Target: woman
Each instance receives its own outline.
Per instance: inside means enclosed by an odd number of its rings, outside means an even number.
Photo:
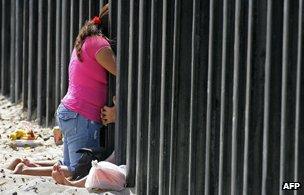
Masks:
[[[82,154],[75,153],[81,148],[88,147],[99,147],[101,121],[100,117],[102,108],[106,105],[108,86],[108,72],[116,76],[116,67],[115,58],[108,39],[108,5],[105,5],[98,16],[94,17],[91,21],[87,21],[80,31],[76,39],[69,65],[69,85],[67,93],[61,101],[56,113],[59,126],[64,136],[64,152],[62,166],[61,168],[66,176],[72,176],[76,166]],[[14,173],[36,175],[46,175],[51,176],[53,162],[44,164],[36,168],[35,163],[24,163],[22,160],[15,168]],[[49,167],[41,168],[45,165]],[[11,168],[17,163],[15,162]],[[106,123],[107,121],[102,121]]]

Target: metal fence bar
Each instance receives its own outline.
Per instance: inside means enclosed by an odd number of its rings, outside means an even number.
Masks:
[[[171,49],[173,44],[174,24],[174,13],[175,1],[173,0],[168,0],[163,2],[162,7],[162,44],[161,48],[162,52],[160,66],[161,64],[161,81],[160,88],[161,86],[160,103],[160,126],[159,163],[159,194],[170,194],[171,185],[170,187],[171,174],[174,169],[174,165],[169,161],[175,153],[171,153],[172,145],[172,141],[173,133],[172,129],[177,125],[176,120],[173,121],[172,118],[176,119],[175,113],[172,113],[172,109],[177,109],[171,106],[175,106],[174,101],[172,101],[173,95],[173,83],[172,76],[173,78],[172,63],[173,52]],[[174,127],[172,125],[174,122]]]
[[[38,33],[37,22],[38,24],[38,1],[36,0],[30,0],[29,5],[29,51],[28,82],[28,120],[31,120],[33,116],[37,102],[37,91],[36,93],[37,87],[36,77],[37,65],[37,41],[36,36]]]
[[[163,193],[166,194],[166,190],[168,190],[168,194],[176,194],[175,190],[176,182],[175,184],[176,164],[177,164],[174,159],[176,159],[177,151],[176,145],[177,143],[177,135],[176,131],[177,125],[177,120],[178,95],[177,91],[178,81],[177,68],[178,70],[178,64],[180,60],[180,52],[179,48],[180,36],[180,31],[181,19],[180,21],[181,13],[181,0],[177,0],[175,1],[171,1],[174,6],[173,37],[173,45],[177,46],[173,48],[172,59],[172,80],[171,78],[172,86],[172,90],[169,92],[172,94],[171,101],[171,113],[170,121],[171,119],[170,126],[170,154],[164,158],[169,158],[169,182],[168,180],[169,186],[163,189]],[[166,38],[167,43],[171,43],[167,40],[170,40],[169,34],[167,32]],[[166,31],[169,31],[171,29],[169,27],[170,23],[168,22],[166,27]],[[169,55],[164,59],[165,63],[171,59]],[[170,15],[168,11],[166,20],[169,21]],[[166,48],[168,53],[171,45],[168,45]],[[164,86],[169,82],[169,78],[168,81],[164,81]],[[167,70],[164,66],[163,71]],[[164,130],[166,127],[164,124],[163,126]],[[166,133],[163,138],[166,139]],[[163,174],[163,177],[166,177],[166,174]],[[163,103],[165,104],[166,99]],[[167,6],[170,7],[170,4]],[[164,121],[161,122],[164,123]]]
[[[62,13],[61,33],[61,90],[60,95],[61,99],[63,98],[66,93],[67,89],[68,77],[67,72],[68,74],[68,68],[70,53],[69,41],[68,36],[69,36],[70,12],[70,7],[68,6],[70,2],[70,0],[62,0],[62,5],[61,9]]]
[[[28,108],[28,92],[27,94],[28,88],[27,82],[28,80],[28,71],[29,53],[28,49],[29,43],[29,38],[28,40],[29,32],[29,1],[25,0],[23,0],[23,27],[22,31],[23,35],[22,47],[23,52],[22,59],[22,100],[23,108],[26,109]]]
[[[148,92],[149,84],[149,80],[144,78],[148,78],[149,66],[147,66],[149,57],[148,47],[149,45],[149,34],[150,30],[148,25],[145,21],[149,20],[150,9],[149,8],[150,4],[146,1],[140,0],[139,3],[139,31],[138,54],[138,87],[137,117],[137,134],[136,166],[136,193],[146,192],[147,188],[147,179],[146,181],[147,173],[147,154],[148,130],[147,132],[148,124],[148,115],[142,114],[148,112],[148,105],[142,100],[148,98],[149,93]]]
[[[283,35],[283,40],[282,71],[282,86],[281,113],[281,128],[280,155],[280,182],[278,187],[281,187],[282,183],[284,182],[286,178],[285,174],[286,158],[285,154],[286,146],[285,133],[286,135],[286,110],[287,102],[286,104],[287,96],[287,71],[288,71],[287,67],[289,62],[288,57],[289,35],[289,2],[285,0],[284,3],[284,8]],[[281,195],[285,194],[284,191],[280,190],[280,195]]]
[[[226,77],[227,57],[227,47],[228,27],[228,19],[229,21],[228,14],[228,8],[229,10],[228,4],[229,6],[228,0],[223,1],[223,26],[222,57],[222,62],[221,83],[221,103],[220,124],[220,137],[219,166],[219,183],[218,187],[219,187],[218,191],[219,195],[223,195],[224,171],[224,150],[225,132],[226,128],[225,124],[226,120],[225,121],[226,109],[226,101],[227,103],[226,96],[226,81],[227,81]]]
[[[298,43],[297,52],[297,70],[296,91],[296,95],[295,99],[296,103],[295,114],[295,133],[294,137],[295,141],[294,154],[295,158],[294,163],[294,178],[295,182],[300,180],[299,173],[299,164],[300,157],[299,159],[300,153],[299,154],[300,145],[300,138],[299,140],[300,132],[300,126],[301,106],[302,105],[301,98],[301,92],[302,94],[301,86],[302,74],[301,76],[302,70],[302,48],[303,38],[302,40],[303,33],[303,29],[302,25],[303,19],[303,0],[299,0],[298,27],[298,34],[297,39]],[[294,195],[296,195],[299,193],[295,190]]]
[[[161,50],[158,48],[161,48],[161,25],[162,17],[161,19],[162,10],[159,8],[162,6],[161,1],[152,1],[151,4],[150,29],[150,46],[149,50],[150,54],[149,69],[149,80],[148,115],[148,144],[147,148],[148,152],[147,163],[147,189],[146,194],[157,194],[159,189],[158,184],[158,177],[159,169],[158,164],[159,156],[159,126],[160,118],[159,114],[160,108],[157,103],[160,102],[160,90],[161,70],[161,66],[157,65],[161,63]]]
[[[118,66],[116,78],[116,99],[117,113],[118,119],[115,124],[115,152],[116,162],[119,164],[126,164],[126,138],[127,116],[127,99],[125,98],[125,94],[128,94],[128,65],[124,62],[128,62],[128,36],[129,14],[129,10],[123,8],[129,7],[129,3],[126,1],[119,1],[117,7],[117,12],[120,13],[120,17],[118,17],[117,26],[117,66]]]
[[[135,141],[137,136],[136,134],[137,126],[136,128],[137,108],[137,69],[138,63],[137,59],[138,51],[138,16],[139,0],[130,0],[130,14],[129,18],[130,22],[129,27],[129,46],[128,53],[129,51],[128,70],[128,88],[127,101],[128,99],[127,108],[127,144],[126,153],[127,175],[127,182],[128,186],[133,187],[135,186],[135,179],[136,171],[135,173],[136,161],[136,143]]]
[[[45,64],[47,63],[46,58],[47,60],[47,50],[45,49],[38,49],[37,78],[37,116],[38,124],[41,125],[43,124],[46,113],[46,77],[47,73],[46,72],[46,68]],[[47,0],[41,0],[39,1],[38,12],[38,48],[44,48],[47,44],[47,36],[45,36],[47,33],[47,26],[44,21],[48,18],[44,16],[47,11]]]
[[[263,159],[262,180],[262,195],[266,195],[267,182],[268,162],[268,145],[269,139],[268,141],[269,133],[269,106],[270,86],[271,58],[271,48],[272,20],[272,0],[268,0],[267,7],[267,32],[266,47],[266,51],[265,72],[265,78],[264,105],[264,118],[263,139]]]
[[[0,8],[1,12],[0,17],[0,30],[1,28],[0,33],[0,74],[1,76],[2,58],[2,20],[3,16],[2,12],[3,14],[2,5],[3,7],[2,3],[3,4],[2,0],[0,2]],[[1,89],[1,77],[0,79],[0,91]]]
[[[239,115],[238,117],[239,111],[238,113],[239,97],[239,75],[240,47],[240,28],[241,6],[241,2],[242,1],[238,0],[236,1],[235,16],[235,30],[234,51],[234,71],[233,76],[234,74],[233,81],[233,112],[232,133],[232,147],[231,168],[231,194],[236,194],[237,192],[236,188],[237,188],[237,156],[237,149],[238,151],[237,145],[238,123]]]
[[[186,1],[180,1],[180,12],[176,12],[176,14],[184,14],[184,10],[188,10],[187,13],[191,17],[180,17],[180,23],[178,31],[180,31],[180,44],[178,48],[180,56],[176,64],[176,68],[179,72],[177,77],[178,83],[179,96],[177,100],[178,105],[176,110],[177,114],[176,128],[171,133],[176,133],[176,144],[175,148],[176,152],[176,158],[180,160],[174,162],[175,164],[175,185],[173,186],[174,190],[173,193],[188,194],[188,188],[187,184],[188,180],[188,177],[184,177],[185,175],[189,175],[189,169],[187,165],[189,161],[189,132],[183,129],[190,129],[190,116],[189,116],[191,104],[191,85],[194,83],[191,83],[191,75],[191,66],[191,56],[192,54],[191,49],[191,44],[192,24],[192,17],[193,0],[185,2]]]
[[[46,126],[50,126],[54,123],[55,101],[55,91],[56,91],[55,87],[54,80],[56,76],[55,72],[56,64],[56,35],[51,31],[48,29],[56,29],[56,1],[52,0],[48,0],[48,5],[47,26],[47,56],[46,65],[47,63],[46,72]]]
[[[118,16],[117,9],[117,1],[108,1],[109,5],[109,25],[110,23],[109,30],[110,38],[112,41],[112,49],[116,54],[117,44],[117,20]],[[115,142],[114,144],[115,136],[115,125],[113,124],[109,124],[105,129],[104,127],[105,135],[105,147],[110,148],[108,149],[114,150],[115,148]],[[109,107],[114,105],[112,100],[115,95],[116,90],[115,86],[116,86],[115,76],[109,74],[109,78],[108,87],[109,91],[108,92],[108,103]]]
[[[242,193],[244,194],[248,194],[248,180],[249,152],[249,141],[250,121],[250,115],[251,105],[250,107],[251,99],[251,79],[252,69],[251,71],[252,63],[252,37],[253,29],[252,31],[253,25],[253,1],[251,0],[249,2],[248,13],[249,11],[248,18],[248,29],[247,34],[248,32],[247,38],[248,36],[247,43],[247,61],[246,82],[246,88],[245,119],[245,133],[244,138],[245,136],[244,145],[244,153],[243,174],[243,188]]]
[[[213,43],[214,18],[214,0],[210,0],[210,9],[209,14],[210,12],[209,19],[209,46],[208,67],[208,78],[207,99],[207,108],[206,129],[206,139],[205,170],[205,183],[204,194],[207,195],[210,193],[210,154],[211,124],[211,119],[212,99],[213,92],[212,90],[213,70],[213,46],[214,48]]]
[[[62,8],[61,0],[57,0],[56,3],[56,41],[55,39],[56,45],[56,52],[55,71],[55,108],[53,109],[57,109],[57,107],[61,99],[60,91],[61,75],[61,52],[61,25],[62,21],[61,19],[62,15],[61,6]]]
[[[23,4],[24,0],[20,0],[22,1],[17,1],[15,2],[16,8],[16,24],[15,22],[16,29],[15,27],[16,33],[15,55],[15,84],[14,89],[15,97],[14,102],[15,102],[19,101],[21,94],[21,87],[20,87],[22,84],[22,60],[23,48],[22,44],[23,38],[23,29],[22,31],[23,25]]]
[[[0,74],[1,76],[1,71],[2,67],[1,69],[2,63],[2,18],[3,16],[2,11],[3,13],[2,6],[2,0],[0,2],[0,8],[1,12],[0,17],[0,30],[1,28],[0,33]],[[0,80],[0,91],[1,89],[1,78]]]
[[[190,109],[190,115],[189,126],[190,124],[189,131],[190,129],[189,136],[189,157],[188,180],[188,195],[195,194],[196,182],[195,173],[196,167],[195,152],[195,147],[197,143],[194,135],[198,134],[197,133],[196,131],[198,126],[197,125],[197,119],[196,115],[198,102],[197,100],[198,92],[196,87],[197,77],[198,76],[196,72],[197,68],[198,61],[197,57],[198,51],[198,44],[200,43],[197,43],[196,36],[198,32],[197,28],[199,27],[198,22],[197,12],[198,12],[200,5],[200,1],[193,0],[193,6],[192,23],[191,46],[191,86]]]
[[[15,3],[17,2],[11,2],[10,13],[11,14],[10,19],[10,67],[10,84],[9,82],[10,90],[10,100],[13,102],[15,102],[15,63],[15,48],[16,30],[15,26],[16,20],[16,7]]]
[[[89,6],[88,2],[90,1],[84,0],[78,0],[80,1],[79,4],[79,29],[81,29],[81,28],[84,24],[84,22],[88,19],[89,15]]]
[[[1,48],[2,46],[1,53],[2,51],[2,56],[1,61],[2,59],[1,72],[1,92],[3,95],[7,95],[9,92],[9,68],[8,64],[10,63],[10,50],[5,46],[9,45],[10,35],[10,25],[9,21],[10,15],[10,11],[11,2],[7,0],[2,0],[2,28],[1,35],[2,43]]]
[[[70,47],[69,49],[70,53],[71,53],[74,47],[74,43],[76,39],[76,37],[79,31],[79,0],[72,0],[70,6],[70,36],[69,34],[70,42]]]

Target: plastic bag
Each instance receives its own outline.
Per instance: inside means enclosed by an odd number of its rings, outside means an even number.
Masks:
[[[95,188],[99,189],[108,190],[120,191],[124,189],[126,184],[126,172],[125,167],[124,165],[120,166],[118,166],[109,162],[103,161],[99,162],[99,163],[95,160],[96,161],[92,161],[92,167],[87,178],[85,185],[86,188],[91,189]]]

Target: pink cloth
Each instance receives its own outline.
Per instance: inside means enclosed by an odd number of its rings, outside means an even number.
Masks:
[[[107,96],[108,92],[108,72],[97,62],[95,57],[98,52],[102,49],[110,46],[107,40],[101,36],[92,36],[86,38],[82,47],[81,58],[83,62],[79,61],[75,49],[73,50],[69,65],[69,84],[67,93],[61,102],[69,109],[80,114],[88,119],[95,121],[100,123],[100,110],[106,103]]]

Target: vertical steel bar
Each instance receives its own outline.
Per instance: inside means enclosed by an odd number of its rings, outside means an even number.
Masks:
[[[192,7],[193,11],[192,18],[192,23],[191,46],[191,81],[190,108],[190,118],[189,122],[190,126],[189,131],[189,150],[188,177],[188,195],[195,194],[197,184],[196,181],[196,152],[195,145],[196,147],[197,123],[197,97],[198,93],[197,86],[197,61],[198,53],[197,32],[197,28],[199,28],[197,14],[197,12],[199,12],[198,8],[200,7],[200,2],[195,0],[193,0],[193,4]]]
[[[181,8],[181,0],[175,0],[174,3],[174,9],[173,40],[173,45],[176,47],[173,47],[172,71],[172,91],[171,89],[172,96],[170,100],[171,105],[170,128],[170,154],[168,155],[169,159],[169,187],[168,185],[169,194],[176,194],[175,186],[176,187],[175,177],[176,179],[176,168],[177,148],[177,133],[176,131],[177,127],[178,97],[178,85],[179,87],[178,78],[178,64],[180,60],[180,42]],[[164,186],[163,193],[166,194],[166,186]],[[167,16],[166,20],[169,21],[169,14],[167,11]],[[170,60],[167,54],[165,60]],[[167,5],[167,9],[170,9],[170,5]],[[166,41],[170,38],[166,35]],[[169,32],[169,27],[167,27],[166,31]],[[166,86],[166,80],[163,85]],[[171,24],[165,24],[168,26]],[[164,71],[167,69],[164,67]]]
[[[176,144],[175,148],[176,154],[176,159],[174,163],[176,173],[174,178],[175,182],[173,194],[180,193],[185,195],[188,191],[188,181],[186,175],[188,175],[189,167],[187,166],[189,162],[189,124],[190,116],[189,118],[190,107],[191,93],[189,89],[191,82],[191,44],[188,42],[191,41],[192,25],[192,17],[180,17],[180,25],[178,29],[180,32],[180,41],[179,46],[177,49],[180,54],[180,59],[176,62],[176,66],[178,85],[178,90],[179,96],[177,100],[177,107],[176,112],[178,113],[177,118],[175,131],[176,137]],[[189,16],[192,16],[193,0],[185,2],[186,1],[180,1],[180,14],[182,15],[186,9]],[[172,57],[169,52],[167,55],[170,63],[172,61]],[[168,49],[175,45],[170,46],[171,40],[171,36],[167,44],[170,45]],[[169,20],[170,29],[173,23]],[[172,70],[169,65],[166,71]],[[167,31],[168,34],[173,34],[169,31]],[[168,74],[164,77],[168,78]],[[194,93],[198,93],[196,89]],[[174,8],[172,6],[171,10]]]
[[[1,39],[2,35],[2,30],[3,32],[2,23],[2,3],[3,1],[1,0],[0,3],[0,11],[1,9],[0,18],[0,89],[1,87],[1,79],[2,81],[1,76],[2,74],[1,73],[2,67],[1,69],[2,65],[2,37]]]
[[[22,73],[22,64],[23,46],[22,48],[23,33],[22,29],[23,25],[23,1],[25,0],[20,1],[20,0],[15,2],[16,4],[16,33],[15,55],[15,91],[14,89],[15,96],[15,100],[13,101],[17,102],[20,98],[21,89]]]
[[[43,40],[42,40],[44,35],[43,28],[44,23],[43,20],[43,16],[44,12],[43,8],[44,0],[40,0],[38,3],[38,37],[37,35],[38,45],[38,52],[37,59],[38,57],[37,70],[37,114],[37,120],[39,125],[43,124],[42,123],[42,85],[43,87],[42,80],[42,66],[46,65],[44,64],[43,63],[43,48]]]
[[[143,187],[144,179],[142,176],[142,174],[144,170],[142,169],[143,165],[141,153],[142,138],[142,131],[141,127],[142,119],[141,117],[143,113],[142,112],[142,103],[143,97],[142,93],[143,71],[143,44],[144,40],[143,36],[144,32],[144,23],[145,23],[143,15],[144,15],[144,6],[145,2],[143,0],[139,0],[139,30],[138,57],[138,91],[137,114],[138,112],[137,119],[137,144],[136,157],[137,155],[136,164],[136,193],[138,194],[143,192]]]
[[[160,139],[159,160],[159,190],[158,194],[162,195],[163,194],[164,194],[165,185],[164,181],[165,173],[165,167],[163,163],[166,157],[164,153],[165,153],[165,128],[164,124],[165,122],[164,120],[166,112],[165,109],[165,88],[166,82],[165,78],[166,60],[167,44],[166,46],[167,32],[167,16],[168,18],[167,12],[167,8],[168,0],[163,0],[163,4],[162,11],[163,11],[162,16],[162,49],[161,47],[162,53],[162,58],[161,67],[162,65],[161,72],[161,86],[160,115]]]
[[[92,15],[92,0],[86,0],[88,3],[88,13],[89,19]]]
[[[30,0],[29,9],[29,52],[28,81],[28,115],[27,119],[30,120],[32,119],[33,113],[36,106],[37,97],[36,96],[36,87],[37,83],[35,78],[37,69],[37,38],[36,40],[37,32],[37,19],[38,1],[34,0]]]
[[[83,19],[84,21],[83,17],[84,19],[83,12],[84,0],[79,0],[79,30],[80,30],[83,24]]]
[[[126,134],[125,130],[127,126],[127,101],[123,95],[128,93],[127,83],[128,77],[128,68],[125,63],[128,61],[127,44],[128,46],[128,22],[129,10],[124,8],[129,7],[129,6],[127,1],[118,1],[118,8],[117,13],[119,13],[118,17],[117,26],[117,67],[118,65],[116,80],[116,96],[117,100],[116,104],[117,112],[118,119],[115,124],[115,152],[116,162],[119,164],[125,164],[126,160]]]
[[[13,1],[11,2],[10,13],[11,14],[10,21],[10,32],[11,30],[10,37],[10,75],[10,84],[9,82],[10,90],[10,100],[13,102],[15,102],[15,42],[16,44],[15,35],[15,24],[16,20],[15,11],[16,7],[15,3],[17,3]]]
[[[22,46],[23,50],[22,63],[22,95],[23,109],[27,108],[28,106],[27,101],[28,103],[28,81],[28,71],[29,53],[28,49],[29,45],[29,39],[28,41],[29,32],[29,1],[25,0],[23,2],[23,39]]]
[[[233,84],[233,111],[232,132],[232,148],[231,169],[231,194],[236,194],[237,188],[237,154],[238,156],[237,149],[238,125],[238,112],[239,90],[239,72],[240,44],[240,28],[241,6],[241,2],[242,1],[238,0],[236,1],[235,16],[235,27],[234,58],[234,63]]]
[[[81,29],[81,28],[84,24],[87,19],[88,19],[89,15],[89,5],[87,0],[80,0],[79,5],[79,29]]]
[[[2,43],[1,47],[2,47],[1,51],[2,53],[1,80],[1,91],[2,95],[7,95],[9,92],[9,75],[10,51],[11,50],[6,47],[11,44],[9,43],[10,39],[10,25],[9,21],[10,17],[10,11],[11,2],[8,0],[3,0],[2,3],[2,30],[1,35]]]
[[[74,47],[74,43],[77,35],[79,31],[79,12],[79,0],[72,0],[70,6],[70,36],[69,34],[70,42],[70,48],[69,50],[71,53]]]
[[[213,78],[213,65],[214,67],[213,60],[213,51],[214,47],[213,43],[214,25],[214,0],[210,0],[209,17],[209,32],[208,59],[208,63],[207,94],[207,103],[206,134],[206,139],[205,170],[205,189],[204,194],[207,195],[210,193],[210,156],[211,150],[210,152],[211,146],[210,147],[211,140],[210,142],[211,136],[211,116],[212,104],[213,92],[212,88]]]
[[[47,34],[47,23],[44,22],[45,18],[44,13],[47,12],[47,0],[41,0],[39,1],[38,12],[38,49],[38,58],[37,79],[37,115],[38,125],[42,125],[43,121],[43,117],[45,117],[46,97],[46,56],[46,51],[48,50],[43,49],[47,44],[47,40],[45,34]]]
[[[267,21],[266,48],[265,69],[265,75],[264,96],[264,117],[263,138],[263,151],[262,172],[262,195],[267,195],[267,185],[268,163],[268,145],[269,139],[268,141],[269,133],[269,118],[270,96],[270,92],[271,70],[271,54],[272,56],[271,47],[272,43],[271,39],[272,31],[272,0],[268,0],[267,5]]]
[[[54,107],[55,111],[57,107],[59,105],[61,98],[60,99],[60,94],[61,72],[60,74],[61,60],[62,51],[61,46],[61,36],[62,38],[61,29],[61,24],[62,22],[61,17],[62,19],[61,6],[62,8],[61,0],[57,0],[56,3],[56,44],[55,59],[56,57],[55,65],[56,69],[55,67],[55,109]]]
[[[60,97],[63,98],[66,93],[67,89],[68,79],[68,71],[69,55],[70,53],[69,48],[70,50],[69,43],[69,38],[68,40],[69,32],[69,21],[70,23],[69,16],[70,18],[68,3],[69,5],[70,0],[62,0],[62,5],[61,9],[62,13],[61,34],[61,88]]]
[[[54,67],[56,55],[55,54],[55,41],[56,35],[52,32],[55,28],[56,29],[55,23],[56,21],[55,17],[56,11],[56,1],[52,0],[48,0],[48,4],[47,27],[48,31],[47,32],[47,46],[46,77],[46,126],[50,126],[52,123],[52,119],[54,118],[55,104],[54,97],[55,99],[55,93],[56,89],[54,83],[54,78],[56,77],[55,73],[55,69],[56,65]],[[52,31],[50,29],[54,29]]]
[[[157,163],[159,159],[159,125],[160,119],[159,115],[160,107],[159,108],[160,94],[161,66],[159,66],[161,58],[161,50],[159,49],[161,46],[161,14],[162,10],[157,8],[161,7],[161,1],[151,1],[151,7],[150,30],[150,59],[149,63],[150,67],[149,84],[149,94],[148,127],[148,149],[147,172],[147,190],[146,194],[157,194],[159,189],[158,184],[158,178],[159,168]]]
[[[227,47],[228,19],[228,0],[224,0],[223,5],[223,28],[222,49],[222,63],[221,84],[221,103],[220,124],[220,141],[219,162],[219,180],[218,191],[219,195],[223,195],[223,183],[224,177],[223,173],[224,161],[224,149],[225,129],[225,114],[226,108],[225,103],[226,105],[226,70],[227,56]]]
[[[251,81],[252,53],[252,49],[253,19],[253,1],[251,0],[249,2],[248,12],[249,10],[248,17],[248,26],[247,37],[248,35],[247,42],[247,63],[246,82],[245,113],[245,131],[244,150],[244,154],[243,175],[243,194],[248,194],[248,175],[249,169],[248,171],[249,155],[249,141],[250,121],[250,116],[251,106],[250,108],[251,100]]]
[[[280,137],[281,135],[280,144],[280,182],[278,187],[281,187],[282,184],[285,180],[285,176],[286,156],[285,154],[286,150],[285,140],[286,128],[286,108],[287,102],[286,104],[287,96],[287,77],[288,71],[287,67],[289,62],[288,57],[289,35],[289,2],[290,1],[286,0],[284,2],[284,8],[283,31],[283,35],[282,66],[282,89],[281,110],[281,132]],[[280,195],[286,194],[284,192],[284,191],[280,190]]]
[[[139,0],[139,28],[138,59],[138,94],[137,111],[138,115],[137,116],[137,144],[136,157],[137,155],[136,162],[136,193],[139,194],[146,192],[147,186],[146,175],[147,167],[147,140],[148,142],[147,135],[147,128],[148,124],[147,115],[148,110],[147,106],[143,101],[148,98],[148,93],[147,87],[148,89],[149,80],[145,80],[146,77],[149,70],[149,67],[145,65],[148,63],[147,59],[149,59],[148,46],[147,48],[149,38],[148,35],[148,28],[147,21],[149,21],[148,13],[149,11],[148,9],[149,3],[143,0]]]
[[[137,65],[138,61],[136,60],[137,55],[138,35],[138,12],[139,0],[130,0],[130,14],[129,19],[130,17],[129,32],[129,46],[128,77],[128,92],[127,97],[128,101],[127,112],[127,155],[126,161],[127,167],[127,182],[128,186],[133,187],[135,186],[136,164],[136,142],[132,141],[136,139],[136,131],[137,127],[136,126],[137,110],[136,105],[137,107],[137,86],[136,88],[137,82]]]
[[[299,0],[299,5],[298,26],[298,39],[297,64],[297,70],[296,93],[296,97],[295,118],[295,133],[294,137],[295,141],[294,154],[295,158],[294,163],[294,181],[298,181],[300,180],[299,175],[299,138],[300,126],[301,98],[301,84],[302,74],[301,76],[302,70],[302,43],[303,29],[302,25],[303,21],[303,0]],[[297,195],[299,191],[294,191],[294,194]]]
[[[118,15],[117,10],[117,1],[109,1],[109,22],[110,28],[109,26],[110,32],[110,39],[115,40],[116,40],[117,36],[117,19]],[[105,134],[105,143],[106,147],[112,150],[115,146],[114,139],[115,141],[115,125],[110,124],[106,129]],[[109,106],[113,106],[112,100],[115,95],[116,88],[116,79],[113,75],[109,74],[108,91],[108,102]],[[114,45],[112,45],[112,50],[113,48],[114,53],[116,53],[116,46]]]

